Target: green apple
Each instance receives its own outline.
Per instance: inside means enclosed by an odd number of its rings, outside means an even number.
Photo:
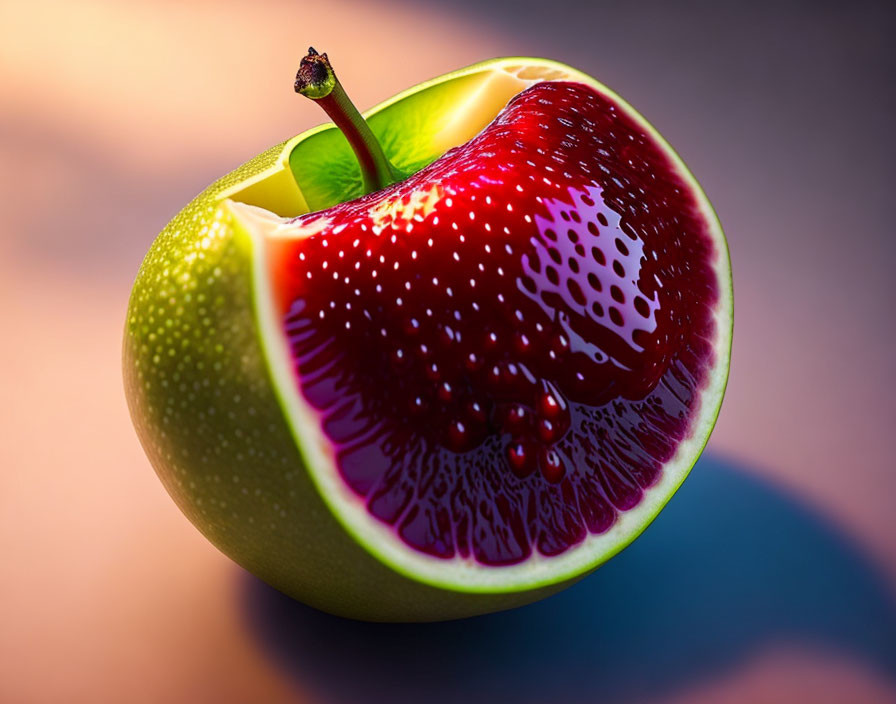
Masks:
[[[130,411],[141,442],[162,483],[187,517],[210,541],[243,567],[294,598],[331,613],[364,620],[421,621],[462,617],[521,605],[554,593],[584,576],[633,540],[673,494],[701,452],[718,412],[727,376],[731,334],[730,268],[722,229],[693,176],[657,132],[625,102],[594,79],[564,65],[543,59],[509,58],[477,64],[413,87],[367,112],[361,120],[331,72],[305,78],[303,93],[322,102],[342,129],[326,124],[272,147],[206,188],[167,225],[148,252],[133,287],[124,337],[124,379]],[[400,540],[394,529],[370,513],[340,475],[337,446],[324,430],[321,414],[304,394],[281,322],[281,290],[271,265],[273,254],[301,242],[340,235],[329,219],[363,196],[375,200],[370,213],[398,212],[392,188],[412,188],[412,180],[487,130],[512,99],[530,88],[550,84],[583,86],[637,128],[690,195],[703,236],[715,253],[709,261],[719,292],[706,306],[715,324],[708,342],[712,353],[684,436],[636,505],[618,511],[614,525],[553,556],[533,548],[528,558],[500,567],[463,555],[434,557]],[[402,224],[420,223],[415,236],[437,233],[438,226],[408,211]],[[512,463],[530,446],[507,447]],[[439,205],[408,197],[428,213]]]

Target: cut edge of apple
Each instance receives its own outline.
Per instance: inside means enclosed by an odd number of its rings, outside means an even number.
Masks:
[[[701,393],[690,436],[679,445],[673,458],[664,465],[658,482],[645,491],[640,504],[620,514],[611,528],[602,534],[589,534],[584,541],[558,556],[546,557],[535,551],[529,559],[513,565],[498,567],[484,565],[471,558],[446,559],[431,557],[406,545],[392,528],[374,518],[337,473],[332,445],[323,433],[317,411],[304,401],[297,385],[287,341],[279,325],[276,293],[272,288],[271,243],[282,238],[300,238],[309,235],[300,223],[289,223],[288,218],[308,211],[299,187],[287,192],[288,201],[272,198],[270,188],[287,185],[286,176],[290,178],[289,155],[299,142],[331,126],[318,127],[287,142],[277,163],[254,178],[221,193],[222,205],[233,214],[238,236],[246,237],[251,245],[256,315],[260,342],[271,372],[274,388],[308,472],[326,505],[352,538],[383,563],[408,578],[440,588],[469,593],[504,593],[532,590],[570,581],[591,571],[626,547],[648,526],[679,487],[702,452],[718,415],[728,378],[733,320],[733,299],[728,251],[722,228],[705,194],[680,158],[650,124],[617,95],[592,78],[572,68],[548,60],[513,58],[478,64],[417,86],[375,107],[365,115],[370,116],[419,92],[471,74],[481,74],[482,104],[459,105],[458,109],[475,114],[470,130],[457,129],[445,138],[443,152],[472,138],[495,117],[508,100],[529,85],[544,80],[569,80],[586,84],[611,99],[641,125],[667,153],[685,181],[691,186],[716,248],[715,268],[719,283],[719,300],[716,307],[715,364]]]

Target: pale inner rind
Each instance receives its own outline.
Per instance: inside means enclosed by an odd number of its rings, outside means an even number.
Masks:
[[[320,220],[316,220],[313,232],[263,209],[230,200],[225,202],[252,242],[256,310],[261,342],[268,361],[277,394],[307,468],[324,501],[352,537],[385,564],[408,577],[429,584],[458,591],[488,593],[519,591],[562,582],[591,570],[624,548],[651,522],[685,478],[704,447],[718,414],[727,381],[730,353],[733,298],[727,245],[719,221],[701,188],[682,161],[654,128],[613,92],[586,75],[564,65],[542,60],[508,59],[485,68],[471,67],[511,75],[522,89],[540,80],[566,80],[584,83],[613,101],[660,144],[694,194],[715,247],[714,268],[719,282],[719,298],[715,313],[714,357],[705,388],[698,394],[697,411],[688,437],[680,443],[672,459],[663,466],[658,482],[644,492],[641,502],[629,511],[620,512],[610,530],[596,535],[589,533],[586,539],[557,556],[547,557],[536,552],[518,564],[498,567],[484,565],[470,558],[435,559],[406,545],[392,528],[371,515],[362,498],[353,493],[338,473],[332,446],[323,432],[319,413],[304,401],[296,383],[292,359],[280,321],[271,284],[267,245],[271,238],[303,238],[319,230]],[[462,142],[473,136],[455,135]]]

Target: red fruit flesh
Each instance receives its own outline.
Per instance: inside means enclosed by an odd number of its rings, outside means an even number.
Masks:
[[[519,94],[481,134],[401,183],[363,198],[299,218],[310,236],[278,241],[273,275],[300,392],[319,413],[324,433],[332,441],[340,475],[374,517],[392,526],[406,544],[433,557],[471,557],[488,566],[517,563],[534,554],[556,555],[613,525],[618,512],[634,508],[687,434],[712,362],[713,311],[718,295],[713,243],[693,195],[660,145],[608,98],[579,83],[539,83]]]

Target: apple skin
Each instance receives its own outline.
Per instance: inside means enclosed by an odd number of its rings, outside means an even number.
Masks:
[[[516,607],[557,592],[584,576],[529,590],[506,593],[462,592],[420,582],[388,567],[358,546],[328,509],[308,475],[274,391],[253,311],[252,240],[228,208],[228,195],[250,192],[255,202],[287,216],[309,209],[301,194],[287,193],[295,182],[282,177],[287,161],[298,153],[322,159],[352,159],[344,139],[331,129],[318,128],[270,149],[219,180],[190,202],[156,238],[137,275],[127,316],[123,353],[124,383],[131,416],[141,442],[163,485],[189,520],[218,548],[246,569],[283,592],[311,606],[341,616],[370,621],[430,621],[457,618]],[[425,106],[415,88],[370,112],[384,124],[392,110],[400,124],[409,102],[415,116],[438,115],[459,83],[491,70],[499,61],[474,66],[420,86],[431,98]],[[429,155],[418,153],[398,165],[410,172],[439,156],[445,149],[433,140]],[[544,60],[516,59],[502,61],[539,66],[548,74],[566,71],[595,83],[572,69]],[[314,147],[310,138],[330,140]],[[319,209],[325,202],[306,196]],[[471,123],[472,137],[481,126]]]

